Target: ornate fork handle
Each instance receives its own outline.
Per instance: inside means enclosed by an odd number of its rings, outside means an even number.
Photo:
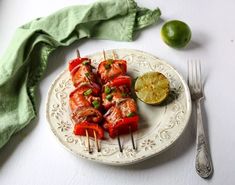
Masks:
[[[201,100],[203,99],[199,99],[195,101],[196,106],[197,118],[197,141],[196,146],[197,144],[196,153],[196,170],[199,175],[204,178],[206,178],[210,176],[213,170],[211,157],[208,148],[208,146],[204,131],[202,120],[201,107]]]

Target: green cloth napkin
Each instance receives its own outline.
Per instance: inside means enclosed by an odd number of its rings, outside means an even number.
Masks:
[[[99,1],[89,5],[74,6],[63,9],[47,17],[34,20],[22,26],[17,29],[9,47],[0,60],[0,148],[9,140],[12,135],[20,130],[24,127],[36,116],[35,101],[35,93],[37,85],[41,78],[47,66],[48,58],[50,53],[60,46],[67,46],[79,39],[86,38],[106,39],[124,41],[132,41],[134,33],[138,30],[154,23],[159,19],[161,13],[159,9],[151,10],[138,7],[133,0],[107,0],[103,1]]]

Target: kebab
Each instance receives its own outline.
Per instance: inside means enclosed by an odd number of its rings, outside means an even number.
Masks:
[[[104,57],[104,61],[101,62],[98,67],[98,72],[102,85],[103,83],[102,92],[102,104],[106,111],[107,111],[104,116],[104,120],[103,128],[109,132],[109,137],[113,138],[117,137],[119,146],[120,152],[122,152],[122,148],[120,142],[120,135],[126,134],[130,133],[133,149],[136,149],[134,141],[132,132],[136,131],[138,128],[138,122],[139,118],[137,114],[137,107],[135,102],[133,98],[131,98],[131,89],[130,91],[131,83],[131,78],[126,75],[127,69],[127,65],[125,60],[117,60],[115,56],[111,59],[106,60],[105,53],[103,52]]]
[[[95,137],[96,148],[99,153],[100,149],[98,142],[98,139],[104,139],[104,133],[102,127],[98,125],[102,122],[103,117],[101,113],[101,100],[99,96],[100,92],[100,87],[97,83],[95,74],[93,73],[91,64],[91,60],[87,58],[81,58],[78,49],[77,51],[77,58],[73,60],[69,63],[69,69],[71,76],[72,81],[75,88],[75,90],[71,92],[69,98],[70,98],[69,103],[72,114],[71,115],[72,120],[75,122],[74,130],[74,134],[77,135],[86,136],[87,140],[87,144],[89,153],[91,153],[90,142],[89,137]]]

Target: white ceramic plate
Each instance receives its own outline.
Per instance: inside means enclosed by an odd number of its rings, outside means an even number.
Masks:
[[[66,70],[61,73],[53,83],[49,91],[46,107],[46,112],[48,121],[52,130],[55,135],[64,146],[78,156],[91,160],[112,165],[125,165],[138,162],[158,154],[173,144],[179,137],[187,125],[191,112],[191,100],[189,91],[187,85],[179,73],[171,66],[165,62],[147,53],[141,51],[126,49],[116,49],[115,52],[119,59],[125,59],[128,64],[128,74],[133,77],[133,79],[149,71],[157,71],[162,73],[169,79],[171,91],[169,99],[164,105],[158,106],[153,106],[147,105],[140,101],[137,100],[140,118],[139,129],[134,135],[137,147],[137,150],[133,150],[132,147],[130,136],[122,136],[121,140],[123,147],[123,153],[119,152],[119,148],[116,139],[108,139],[101,142],[101,152],[97,152],[95,149],[95,144],[93,139],[91,139],[91,146],[93,149],[93,153],[89,154],[86,146],[85,137],[79,136],[75,136],[73,133],[73,124],[70,118],[69,103],[69,94],[74,88],[71,81],[69,71]],[[102,59],[101,51],[100,53],[91,54],[88,57],[92,59],[92,64],[97,66]],[[112,58],[112,51],[106,51],[106,58]]]

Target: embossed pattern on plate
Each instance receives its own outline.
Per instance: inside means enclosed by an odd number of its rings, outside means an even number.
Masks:
[[[133,134],[136,140],[137,150],[133,150],[129,136],[122,136],[121,139],[124,146],[123,153],[120,153],[118,147],[117,140],[108,138],[107,140],[101,141],[101,153],[94,150],[92,154],[89,154],[85,145],[85,137],[77,136],[73,135],[73,124],[70,118],[69,101],[69,94],[74,89],[68,69],[62,72],[53,83],[49,91],[46,107],[46,112],[48,121],[52,130],[55,135],[64,146],[78,156],[91,160],[112,165],[125,165],[141,161],[158,154],[166,149],[173,144],[182,133],[188,122],[191,112],[191,100],[188,88],[184,80],[174,68],[165,62],[147,53],[141,51],[128,49],[115,49],[118,58],[127,60],[128,66],[128,74],[134,79],[146,72],[151,71],[157,71],[162,73],[169,79],[171,92],[166,102],[160,106],[153,106],[147,105],[137,99],[140,118],[141,116],[139,130]],[[96,67],[103,58],[102,58],[101,52],[87,56],[92,59],[92,64]],[[112,58],[112,50],[106,52],[106,58]],[[94,140],[91,139],[91,147],[95,149],[95,145]]]

